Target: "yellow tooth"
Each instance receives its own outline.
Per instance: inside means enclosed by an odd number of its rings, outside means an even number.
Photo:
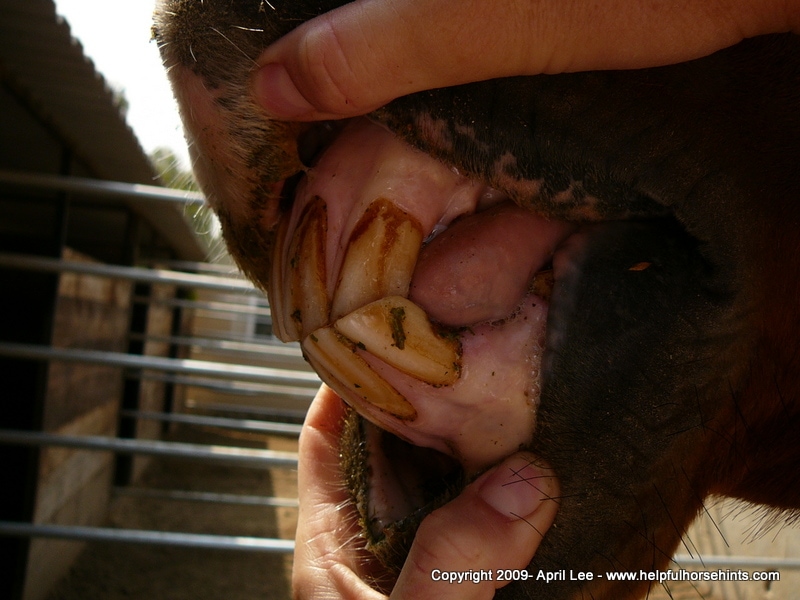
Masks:
[[[301,339],[309,333],[327,323],[330,306],[326,288],[326,267],[327,209],[323,200],[316,196],[303,210],[292,236],[286,258],[284,281],[283,315],[285,332],[291,340]]]
[[[290,323],[284,307],[284,273],[283,268],[284,264],[283,255],[289,219],[289,215],[284,215],[278,223],[275,240],[271,274],[269,279],[268,294],[273,330],[274,335],[284,342],[296,341],[299,337],[295,327]]]
[[[416,219],[386,199],[381,198],[374,201],[365,212],[354,229],[349,240],[332,304],[331,316],[334,320],[362,306],[385,296],[406,296],[423,238],[421,225]]]
[[[371,368],[367,362],[357,354],[357,345],[330,327],[325,327],[315,331],[302,342],[302,346],[308,360],[324,381],[358,409],[358,401],[365,401],[400,419],[413,420],[417,415],[416,411],[410,403]]]
[[[373,355],[400,370],[420,380],[437,386],[454,384],[460,376],[461,347],[455,335],[442,335],[434,329],[425,312],[421,308],[405,298],[394,296],[376,301],[337,320],[333,326],[338,331]]]

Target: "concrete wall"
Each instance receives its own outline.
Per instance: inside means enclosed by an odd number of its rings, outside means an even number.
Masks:
[[[169,336],[172,328],[173,308],[164,303],[175,297],[176,291],[174,286],[154,285],[150,290],[151,303],[147,309],[146,334],[156,339],[145,341],[143,354],[149,356],[169,357],[171,348],[168,342],[159,340]],[[165,400],[168,393],[168,383],[156,380],[149,380],[145,378],[139,383],[138,400],[138,410],[145,412],[161,412],[166,409]],[[158,439],[162,438],[163,424],[158,420],[140,419],[136,421],[135,434],[136,439]],[[135,457],[132,464],[131,480],[136,482],[151,461],[151,457]]]
[[[34,518],[35,523],[74,525],[101,525],[105,516],[109,499],[114,465],[112,456],[107,453],[92,452],[61,448],[45,448],[41,450]],[[52,344],[55,348],[74,348],[124,352],[126,348],[131,295],[131,283],[65,272],[59,279]],[[43,422],[45,432],[78,435],[115,436],[124,377],[119,368],[55,361],[49,367]],[[43,598],[54,583],[65,574],[82,547],[81,543],[36,539],[30,545],[24,598],[28,600]],[[68,250],[65,255],[66,260],[90,260]]]
[[[167,386],[163,381],[126,379],[122,368],[54,361],[50,365],[47,380],[42,430],[51,433],[116,437],[118,433],[120,413],[125,395],[133,390],[132,408],[144,411],[159,412],[164,411]],[[41,449],[33,522],[39,524],[102,526],[105,522],[117,463],[111,453],[52,447]],[[129,334],[135,286],[130,282],[64,272],[59,279],[52,343],[52,347],[123,352],[129,352]],[[66,574],[83,547],[81,542],[40,539],[33,539],[30,545],[24,591],[24,600],[43,600],[54,585]],[[175,296],[175,286],[152,286],[150,299],[157,301],[147,307],[145,333],[149,336],[169,337],[172,328],[173,308],[158,301],[167,301]],[[141,439],[157,439],[161,437],[162,425],[160,421],[138,420],[133,435]],[[170,343],[158,340],[144,342],[144,353],[153,356],[169,356]],[[148,458],[135,458],[131,464],[131,479],[135,480],[147,466]],[[92,262],[90,258],[68,249],[64,260]]]

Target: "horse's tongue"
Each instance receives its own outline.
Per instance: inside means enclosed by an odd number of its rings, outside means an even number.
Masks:
[[[471,326],[477,323],[507,319],[519,307],[529,288],[534,274],[549,263],[556,247],[575,226],[569,223],[549,220],[506,202],[489,209],[460,219],[433,240],[421,251],[410,287],[410,298],[426,310],[431,318],[441,323],[454,326]]]

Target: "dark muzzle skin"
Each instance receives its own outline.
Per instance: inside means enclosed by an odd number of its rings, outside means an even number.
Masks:
[[[564,494],[558,516],[530,565],[529,570],[631,571],[665,569],[682,535],[710,495],[727,495],[789,511],[800,508],[800,351],[800,79],[800,37],[788,34],[754,38],[697,61],[654,69],[511,78],[419,93],[396,100],[369,116],[409,144],[506,195],[518,205],[548,218],[579,223],[581,228],[560,255],[550,301],[538,412],[528,447],[554,467]],[[339,125],[309,126],[268,122],[250,97],[249,79],[260,50],[298,24],[341,3],[337,2],[271,2],[269,10],[259,0],[164,0],[157,11],[155,31],[181,107],[200,183],[221,220],[226,241],[245,273],[267,289],[275,252],[274,229],[286,207],[294,176],[305,168],[301,159],[310,136],[336,137]],[[637,598],[645,595],[648,584],[602,580],[518,582],[499,590],[497,598]]]

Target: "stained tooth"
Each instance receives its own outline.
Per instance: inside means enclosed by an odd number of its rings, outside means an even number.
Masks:
[[[325,258],[327,231],[327,210],[324,201],[316,196],[303,210],[291,239],[284,265],[284,293],[282,311],[283,324],[286,335],[291,340],[302,339],[304,336],[327,323],[330,305],[326,288],[326,263]]]
[[[315,331],[302,342],[303,349],[310,363],[325,381],[346,400],[353,404],[353,398],[358,409],[358,401],[365,401],[403,420],[414,420],[417,414],[413,406],[369,366],[366,361],[357,354],[357,345],[329,326]]]
[[[421,308],[405,298],[395,296],[384,298],[361,308],[337,320],[333,326],[352,341],[364,347],[366,351],[402,371],[432,385],[452,385],[458,380],[460,373],[461,349],[456,336],[444,336],[435,331],[425,312]]]
[[[368,303],[386,296],[406,296],[423,237],[422,227],[416,219],[386,199],[381,198],[372,203],[361,218],[351,234],[333,300],[331,318],[336,319]]]
[[[288,214],[279,221],[274,242],[274,253],[271,273],[269,281],[268,294],[274,335],[284,342],[294,341],[298,340],[298,333],[286,314],[283,300],[284,290],[283,282],[284,278],[283,265],[284,267],[283,253],[289,221]]]

